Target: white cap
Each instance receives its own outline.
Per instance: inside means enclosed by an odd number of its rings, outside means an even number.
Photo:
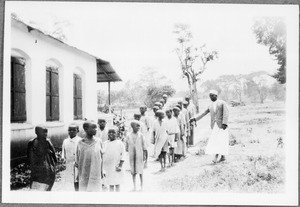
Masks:
[[[216,90],[210,90],[209,94],[213,94],[218,95],[218,91]]]

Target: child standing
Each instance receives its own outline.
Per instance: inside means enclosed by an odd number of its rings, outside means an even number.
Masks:
[[[104,144],[103,165],[103,169],[105,176],[105,184],[110,186],[109,187],[110,191],[115,191],[119,192],[120,190],[120,185],[123,181],[124,177],[124,173],[122,169],[122,166],[124,162],[125,156],[125,147],[122,141],[118,139],[116,139],[118,130],[116,127],[115,127],[108,130],[108,136],[109,140],[107,140]]]
[[[144,124],[145,128],[145,131],[143,135],[144,135],[146,148],[145,153],[145,157],[144,168],[148,167],[147,166],[148,154],[148,149],[150,145],[150,127],[151,129],[150,117],[146,115],[147,107],[144,105],[140,107],[140,111],[141,115],[140,121]]]
[[[174,107],[173,109],[175,119],[176,118],[180,131],[177,143],[177,147],[175,149],[175,156],[176,160],[180,159],[184,154],[185,142],[185,128],[184,121],[183,121],[181,116],[180,115],[180,109],[179,107]]]
[[[78,142],[76,153],[76,160],[75,164],[78,168],[79,191],[100,191],[101,189],[102,170],[102,144],[100,139],[95,138],[97,127],[96,123],[92,121],[87,121],[83,124],[83,128],[86,134],[85,138],[84,138]]]
[[[99,129],[97,133],[98,136],[96,137],[99,137],[101,140],[103,144],[107,139],[108,141],[108,128],[106,126],[106,120],[104,119],[98,119],[98,123]]]
[[[131,122],[132,132],[127,136],[126,143],[126,149],[129,153],[129,157],[131,172],[133,180],[134,187],[133,191],[136,191],[136,174],[139,174],[140,178],[141,188],[142,191],[143,187],[143,162],[145,158],[146,149],[146,145],[144,137],[139,131],[140,129],[140,122],[135,120]]]
[[[78,191],[79,185],[77,175],[75,178],[74,172],[75,154],[77,145],[81,138],[77,136],[78,131],[79,133],[79,128],[78,126],[73,124],[68,127],[68,131],[69,137],[63,141],[62,150],[62,156],[63,162],[64,160],[66,164],[65,183],[68,187],[69,185],[67,184],[71,183],[75,183],[74,184],[75,191]]]
[[[158,118],[154,123],[153,129],[154,145],[154,157],[157,158],[158,156],[161,166],[161,171],[164,171],[166,166],[166,153],[168,149],[168,142],[167,137],[168,139],[167,129],[167,125],[165,119],[164,121],[165,114],[162,110],[158,110],[156,113],[156,114]]]
[[[174,148],[176,148],[177,144],[177,142],[179,134],[180,131],[179,126],[176,119],[172,116],[172,109],[167,109],[166,111],[167,119],[166,117],[167,129],[168,137],[169,151],[168,155],[169,161],[169,166],[172,166],[174,162]]]
[[[27,151],[27,156],[30,167],[31,172],[30,181],[30,189],[35,190],[47,191],[51,191],[52,188],[55,181],[55,166],[57,159],[55,154],[55,150],[51,142],[47,137],[48,129],[44,126],[40,125],[35,127],[35,132],[37,137],[29,141]]]

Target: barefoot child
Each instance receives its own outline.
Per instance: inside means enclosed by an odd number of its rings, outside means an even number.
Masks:
[[[169,166],[172,166],[174,162],[174,148],[176,148],[177,144],[177,142],[179,134],[180,131],[179,126],[176,119],[172,116],[172,109],[167,109],[166,111],[167,119],[166,117],[167,129],[168,137],[169,151],[168,156],[169,162]]]
[[[142,191],[143,187],[143,163],[145,156],[146,148],[144,136],[139,132],[140,128],[140,122],[139,122],[135,120],[131,122],[132,132],[127,136],[126,143],[126,151],[128,151],[131,171],[134,187],[133,191],[136,191],[136,174],[139,174],[140,178],[141,188]]]
[[[158,156],[161,166],[161,171],[163,171],[165,170],[166,160],[166,153],[168,149],[168,142],[167,137],[168,139],[167,129],[167,125],[165,119],[164,121],[165,114],[162,110],[158,110],[156,113],[158,118],[154,123],[153,129],[154,145],[154,157],[157,158]]]
[[[180,131],[177,143],[177,146],[174,151],[175,155],[175,160],[177,161],[184,155],[185,139],[185,128],[184,121],[183,121],[181,116],[180,115],[180,108],[176,106],[176,107],[173,108],[174,116],[177,121]]]
[[[77,125],[73,124],[72,124],[68,127],[68,131],[69,137],[63,141],[62,150],[62,156],[63,162],[64,160],[66,164],[65,183],[67,187],[68,187],[70,183],[74,183],[75,192],[76,191],[78,191],[79,186],[78,179],[75,178],[74,171],[75,155],[76,149],[78,142],[82,139],[76,134],[79,132],[79,128]]]
[[[140,111],[141,115],[140,121],[144,124],[146,129],[145,130],[144,135],[143,133],[145,140],[146,149],[145,151],[145,155],[144,168],[148,167],[147,166],[148,154],[148,149],[150,145],[150,132],[151,124],[150,117],[146,115],[147,107],[144,105],[140,107]]]
[[[79,191],[101,191],[102,167],[102,145],[101,140],[95,137],[97,129],[96,123],[92,121],[87,121],[83,123],[83,128],[86,134],[85,138],[79,141],[77,145],[75,166],[79,167],[78,168]]]
[[[124,171],[122,170],[122,166],[124,162],[125,156],[125,147],[122,141],[118,139],[116,139],[118,130],[116,127],[115,127],[108,129],[108,136],[109,140],[107,140],[104,144],[103,164],[103,168],[105,176],[105,184],[110,186],[109,187],[110,191],[115,191],[119,192],[120,190],[120,184],[123,183],[124,175]]]

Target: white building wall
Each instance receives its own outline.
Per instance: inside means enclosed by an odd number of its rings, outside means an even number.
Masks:
[[[21,23],[12,21],[11,36],[11,40],[12,56],[19,53],[15,51],[21,50],[29,56],[30,60],[30,65],[26,72],[26,96],[30,100],[26,101],[27,115],[27,123],[21,124],[11,124],[12,135],[12,139],[24,139],[24,135],[31,138],[35,137],[33,127],[39,124],[44,124],[48,127],[50,136],[53,134],[66,134],[68,125],[73,122],[73,73],[79,70],[82,77],[82,88],[83,100],[82,104],[83,112],[83,118],[97,121],[97,77],[96,58],[63,44],[34,30],[28,32],[27,27]],[[60,102],[60,120],[55,122],[46,122],[46,65],[50,60],[62,65],[59,69],[59,88],[60,92],[59,96]],[[82,125],[82,121],[76,121]],[[25,133],[25,129],[31,131]]]

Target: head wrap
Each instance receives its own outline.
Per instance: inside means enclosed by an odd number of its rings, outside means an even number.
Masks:
[[[213,94],[218,95],[218,91],[216,90],[210,90],[209,94]]]
[[[135,124],[136,124],[140,126],[141,125],[139,121],[135,120],[132,120],[130,124],[132,128],[134,123]]]
[[[162,106],[162,103],[158,102],[154,102],[156,103],[154,105],[158,106]]]
[[[174,109],[172,110],[176,110],[180,111],[180,108],[176,106],[172,108]]]
[[[141,105],[140,108],[146,108],[147,110],[147,106],[145,105]]]
[[[157,106],[155,106],[151,109],[159,109],[159,107]]]
[[[159,110],[155,113],[158,114],[165,114],[163,110]]]
[[[182,108],[182,106],[178,104],[174,107],[178,107],[180,111]]]

